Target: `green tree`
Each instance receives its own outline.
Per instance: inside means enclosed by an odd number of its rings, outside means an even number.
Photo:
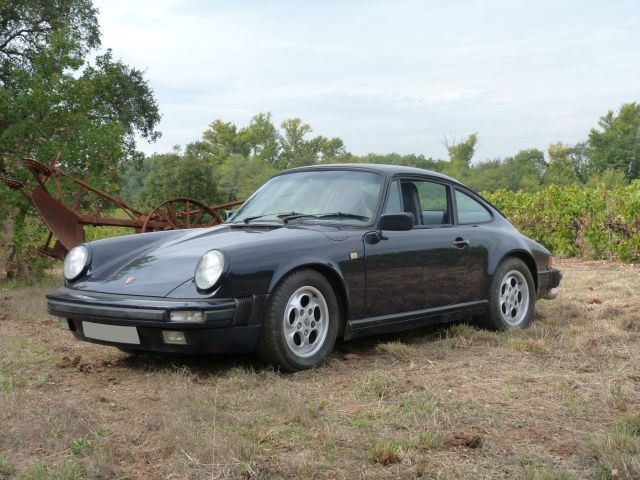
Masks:
[[[592,173],[591,150],[587,142],[580,142],[571,147],[569,154],[569,158],[572,164],[575,175],[578,180],[583,183],[587,181],[589,177]]]
[[[309,141],[310,150],[315,157],[314,162],[328,162],[332,159],[342,159],[345,153],[345,149],[343,141],[339,138],[330,139],[323,136],[317,136]]]
[[[153,142],[158,136],[155,127],[160,117],[155,99],[140,71],[114,59],[111,51],[95,56],[95,50],[101,43],[96,11],[90,0],[0,0],[0,151],[7,152],[0,165],[5,174],[26,179],[29,175],[15,163],[15,158],[24,155],[48,162],[57,152],[61,154],[61,166],[80,178],[86,176],[98,187],[112,188],[126,164],[142,159],[142,154],[136,150],[136,135]],[[22,197],[3,189],[0,216],[11,216],[17,227],[23,226],[28,206]],[[7,239],[14,253],[24,247],[17,244],[24,236],[16,227],[13,239]],[[92,55],[93,61],[86,60]]]
[[[504,160],[502,168],[502,179],[503,185],[497,185],[493,190],[500,188],[505,188],[514,191],[521,190],[532,191],[540,188],[542,178],[547,168],[543,152],[538,149],[525,149],[520,151],[513,157],[509,157]]]
[[[284,168],[288,168],[313,164],[317,159],[309,143],[304,138],[307,134],[312,132],[311,128],[308,124],[304,123],[298,118],[294,118],[283,121],[281,125],[283,132],[281,143],[282,145],[282,152],[280,157],[279,164]]]
[[[347,153],[342,157],[336,158],[334,162],[339,162],[346,161],[356,163],[390,164],[395,165],[402,165],[416,167],[443,173],[450,163],[443,160],[435,160],[431,158],[427,158],[423,155],[417,155],[413,154],[405,155],[401,155],[396,153],[384,154],[376,154],[372,153],[362,156],[357,156]]]
[[[280,138],[278,131],[271,120],[271,113],[259,113],[252,118],[248,126],[244,128],[239,132],[238,136],[241,143],[248,146],[249,151],[249,155],[271,165],[277,163],[281,151]]]
[[[219,187],[221,192],[223,202],[228,202],[246,199],[263,183],[269,178],[279,171],[277,167],[262,160],[258,157],[254,157],[246,158],[239,155],[232,155],[222,164],[219,171],[220,177]]]
[[[98,55],[92,63],[85,62],[85,57],[99,45],[99,33],[95,10],[88,0],[52,0],[40,2],[23,0],[19,2],[0,3],[0,62],[0,150],[36,157],[41,160],[49,160],[55,153],[61,153],[64,167],[79,175],[91,174],[97,182],[116,179],[120,166],[143,157],[135,148],[136,133],[151,142],[160,135],[154,129],[160,118],[155,100],[140,71],[114,59],[111,51]]]
[[[208,204],[216,204],[220,199],[218,192],[218,179],[209,164],[199,159],[177,153],[156,155],[149,160],[150,169],[144,180],[143,184],[137,194],[136,203],[145,208],[149,209],[173,197],[187,197],[196,199]]]
[[[237,154],[247,157],[250,152],[250,146],[246,139],[240,137],[237,126],[231,122],[225,122],[217,118],[203,134],[202,141],[208,144],[212,153],[221,160],[232,154]]]
[[[534,191],[540,188],[542,177],[547,167],[543,152],[537,149],[522,149],[515,156],[502,159],[489,160],[470,165],[463,170],[460,177],[467,185],[476,190],[486,192],[491,192],[501,189],[512,191],[522,190],[529,191]],[[450,164],[446,171],[451,172]]]
[[[549,161],[548,166],[544,176],[544,184],[557,184],[561,185],[579,182],[571,157],[572,149],[573,148],[561,142],[557,142],[548,146]]]
[[[449,156],[449,164],[448,173],[456,177],[464,177],[470,167],[471,161],[474,155],[477,142],[477,133],[472,133],[463,141],[456,141],[455,137],[451,142],[445,138],[445,143]]]
[[[622,105],[616,116],[612,110],[598,120],[600,130],[592,129],[589,135],[588,144],[591,150],[591,165],[594,171],[601,172],[609,169],[622,170],[629,179],[640,178],[640,104],[635,102]]]

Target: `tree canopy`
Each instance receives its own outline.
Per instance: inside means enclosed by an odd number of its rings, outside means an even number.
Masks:
[[[595,128],[590,131],[588,143],[590,150],[590,162],[594,171],[602,172],[608,169],[622,170],[628,179],[640,178],[640,103],[634,103],[623,104],[616,115],[611,111],[601,117],[598,123],[601,130]]]
[[[90,0],[0,0],[0,173],[20,180],[29,176],[25,169],[18,168],[17,159],[25,155],[47,163],[56,155],[61,154],[60,166],[79,178],[87,178],[95,186],[114,191],[126,165],[140,161],[144,155],[136,149],[136,136],[152,142],[160,135],[155,129],[160,117],[156,100],[141,71],[116,59],[110,50],[100,51],[100,34],[96,9]],[[29,206],[22,196],[3,187],[0,191],[0,219],[14,224],[4,229],[10,233],[4,240],[8,245],[9,261],[16,271],[22,271],[23,257],[28,257],[28,249],[23,245],[25,216]]]
[[[215,172],[215,188],[210,184],[201,196],[209,200],[215,191],[216,202],[227,202],[246,198],[263,182],[278,171],[289,168],[320,163],[350,162],[357,163],[381,163],[411,166],[444,173],[456,178],[478,191],[491,192],[501,189],[533,192],[552,184],[565,184],[594,182],[607,185],[620,184],[624,178],[633,178],[637,152],[638,127],[633,127],[640,117],[638,104],[623,105],[617,117],[610,112],[600,120],[601,130],[592,130],[587,141],[572,145],[556,142],[549,145],[545,152],[536,148],[524,148],[511,157],[473,162],[480,135],[473,133],[458,139],[444,139],[449,159],[433,159],[421,155],[379,154],[355,155],[347,152],[342,139],[313,136],[311,126],[298,118],[284,120],[277,128],[270,113],[258,113],[244,127],[221,119],[213,121],[198,140],[187,145],[183,153],[176,154],[186,162],[201,161]],[[142,174],[132,166],[127,172],[128,183],[123,190],[123,197],[147,206],[152,188],[142,188],[147,174],[151,180],[156,173],[149,173],[147,161],[147,173]],[[181,195],[184,189],[176,183],[169,182],[160,190],[168,197]],[[166,168],[165,175],[170,176],[172,167],[169,163],[156,161],[162,156],[154,156],[149,160],[157,163],[157,169]],[[132,181],[137,182],[135,188],[129,187]]]
[[[141,71],[114,58],[110,49],[98,55],[96,50],[100,45],[100,34],[96,10],[90,0],[1,0],[0,9],[0,150],[17,156],[26,155],[46,162],[59,152],[64,166],[76,175],[91,175],[98,184],[116,180],[122,165],[143,158],[136,149],[136,134],[151,142],[160,135],[155,129],[160,118],[157,103]],[[5,169],[11,168],[5,154]],[[94,55],[94,61],[87,60],[90,54]]]

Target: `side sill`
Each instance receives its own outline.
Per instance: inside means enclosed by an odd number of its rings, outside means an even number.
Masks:
[[[439,323],[443,323],[461,317],[482,313],[486,308],[488,304],[487,300],[476,301],[412,311],[347,321],[344,339],[349,339],[369,335],[380,334],[422,327]]]

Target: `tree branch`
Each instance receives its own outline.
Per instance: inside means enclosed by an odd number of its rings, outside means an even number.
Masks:
[[[43,33],[52,29],[49,27],[43,27],[39,26],[45,21],[42,20],[28,28],[19,29],[8,36],[8,37],[4,42],[0,44],[0,50],[4,50],[10,42],[26,33]]]

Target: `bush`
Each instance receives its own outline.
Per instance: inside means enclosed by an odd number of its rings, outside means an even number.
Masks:
[[[563,186],[553,185],[534,193],[501,190],[485,195],[488,200],[498,207],[521,232],[539,242],[557,254],[590,258],[607,258],[616,257],[625,262],[640,262],[640,180],[634,180],[630,184],[611,190],[598,186],[588,186],[573,184]]]

